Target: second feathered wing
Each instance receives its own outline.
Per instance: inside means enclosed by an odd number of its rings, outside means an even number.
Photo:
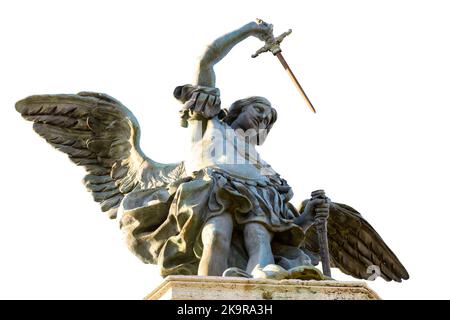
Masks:
[[[396,256],[370,224],[353,208],[344,204],[334,203],[330,203],[330,213],[327,224],[328,228],[328,238],[330,258],[332,266],[338,268],[343,272],[354,277],[362,279],[374,279],[374,276],[380,276],[387,281],[393,280],[399,282],[409,278],[408,272]],[[319,246],[316,228],[312,227],[307,231],[304,244],[304,248],[312,254],[316,260],[319,253]],[[306,205],[305,201],[302,205],[302,208]]]
[[[165,186],[185,175],[183,162],[168,164],[159,163],[148,158],[141,150],[139,145],[140,135],[140,127],[135,117],[125,106],[115,99],[105,94],[90,92],[81,92],[77,94],[37,95],[28,97],[16,103],[16,109],[27,120],[34,122],[33,129],[50,144],[57,149],[67,154],[72,162],[85,168],[87,173],[83,180],[88,190],[92,193],[94,200],[100,203],[102,211],[107,212],[110,218],[115,218],[121,202],[126,194],[136,190]]]

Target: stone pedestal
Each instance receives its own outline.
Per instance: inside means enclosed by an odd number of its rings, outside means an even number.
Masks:
[[[167,276],[158,287],[145,297],[146,300],[272,300],[377,300],[381,298],[362,281],[347,282],[333,281],[276,280],[254,279],[227,277],[177,276]]]

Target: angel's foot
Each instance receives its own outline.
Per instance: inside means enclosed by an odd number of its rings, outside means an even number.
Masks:
[[[262,279],[269,279],[278,280],[287,279],[289,276],[289,272],[285,269],[280,266],[274,264],[270,264],[262,268],[259,264],[253,269],[252,274],[253,278]]]
[[[306,266],[308,265],[304,266],[298,266],[294,268],[288,270],[290,280],[291,279],[310,280],[334,280],[331,278],[326,276],[318,269],[312,266]]]
[[[252,278],[252,275],[241,269],[236,267],[232,267],[225,270],[222,275],[224,277],[237,277]]]
[[[262,268],[258,264],[250,274],[239,268],[235,267],[229,268],[224,271],[222,275],[224,277],[239,277],[261,279],[267,279],[278,280],[289,279],[312,280],[335,280],[331,278],[326,276],[318,269],[312,266],[298,266],[294,268],[287,270],[278,265],[270,264]]]

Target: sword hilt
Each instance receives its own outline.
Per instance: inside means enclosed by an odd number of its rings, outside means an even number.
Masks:
[[[327,197],[324,190],[320,189],[320,190],[313,191],[311,194],[312,199],[322,199],[326,200],[327,198]],[[327,219],[325,218],[316,218],[315,220],[316,224],[318,224],[325,223],[326,225]]]
[[[320,189],[320,190],[313,191],[311,194],[312,199],[322,199],[326,200],[327,198],[324,190]],[[323,218],[316,218],[315,220],[316,224],[325,223],[327,222],[327,219]]]
[[[269,38],[266,40],[266,44],[261,48],[255,52],[255,54],[250,57],[255,58],[261,54],[262,53],[270,51],[271,52],[275,55],[281,52],[280,44],[286,36],[287,36],[293,32],[290,28],[289,30],[283,33],[277,37],[273,37]]]

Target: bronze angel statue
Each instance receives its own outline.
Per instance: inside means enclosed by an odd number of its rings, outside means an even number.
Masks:
[[[174,95],[183,105],[180,113],[182,126],[189,128],[192,134],[191,156],[180,163],[167,164],[156,162],[145,155],[139,146],[140,132],[138,121],[122,103],[106,94],[90,92],[81,92],[76,94],[40,95],[30,96],[16,103],[16,110],[27,120],[34,122],[33,129],[55,148],[67,154],[72,162],[87,169],[84,184],[110,218],[118,218],[129,249],[144,262],[158,265],[162,276],[175,275],[237,276],[280,279],[284,278],[327,279],[316,267],[321,259],[316,220],[327,219],[327,236],[330,265],[356,278],[368,279],[373,275],[367,269],[377,265],[381,277],[388,281],[408,279],[408,273],[399,260],[369,223],[355,210],[349,206],[332,202],[326,197],[312,197],[296,208],[290,201],[294,195],[287,182],[268,164],[264,162],[255,147],[261,145],[277,119],[277,112],[266,98],[256,96],[238,100],[227,109],[221,107],[220,92],[215,86],[214,65],[224,58],[236,44],[251,36],[263,40],[272,35],[272,25],[257,20],[248,24],[217,39],[207,47],[199,61],[193,83],[175,88]]]

